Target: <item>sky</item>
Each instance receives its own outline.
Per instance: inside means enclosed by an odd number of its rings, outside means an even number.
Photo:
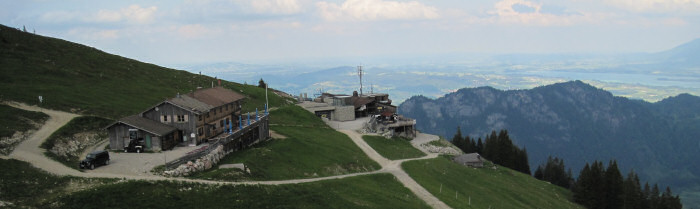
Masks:
[[[0,0],[0,24],[18,28],[24,27],[41,35],[55,37],[91,46],[107,52],[165,66],[204,63],[227,62],[256,63],[327,59],[343,57],[414,57],[461,53],[485,54],[538,53],[617,53],[662,51],[700,37],[700,0],[471,0],[319,0],[198,0],[138,1],[64,0],[60,1],[40,0]]]

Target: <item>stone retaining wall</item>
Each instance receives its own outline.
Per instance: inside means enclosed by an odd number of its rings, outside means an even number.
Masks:
[[[213,151],[208,154],[201,157],[193,161],[189,161],[186,163],[181,165],[174,169],[165,171],[164,170],[163,175],[167,177],[171,177],[188,176],[196,172],[203,171],[211,168],[217,164],[227,154],[224,150],[224,145],[218,145]]]

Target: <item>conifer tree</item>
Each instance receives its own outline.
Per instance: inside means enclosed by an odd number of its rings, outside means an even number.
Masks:
[[[526,147],[525,149],[524,147],[519,158],[519,162],[520,172],[524,173],[528,175],[531,175],[531,171],[530,169],[528,156]],[[517,150],[517,147],[516,148]]]
[[[478,153],[481,154],[483,154],[483,149],[484,145],[481,138],[479,136],[476,148]]]
[[[623,180],[618,168],[616,161],[612,160],[609,163],[604,175],[603,187],[604,195],[603,199],[602,208],[611,209],[621,209],[623,201],[622,199],[623,189]]]
[[[593,181],[591,167],[587,162],[581,172],[580,170],[579,176],[573,188],[573,194],[574,202],[578,203],[588,208],[590,208],[588,201],[592,197],[589,197],[592,191],[592,187]]]
[[[466,153],[471,153],[475,152],[475,148],[476,147],[472,146],[472,141],[470,137],[469,136],[465,136],[463,142],[463,144],[464,148],[462,150]]]
[[[461,129],[458,125],[457,130],[457,131],[453,137],[451,141],[453,145],[454,145],[464,152],[466,152],[464,149],[464,145],[463,141],[464,139],[462,136]]]
[[[641,206],[642,204],[642,209],[652,209],[651,204],[651,190],[649,185],[648,182],[646,182],[643,190],[642,191],[642,199]]]
[[[262,78],[259,80],[258,87],[263,88],[267,88],[267,85]]]
[[[542,166],[538,166],[534,174],[534,177],[539,180],[544,180],[543,171],[543,170]]]
[[[638,177],[634,171],[630,171],[624,181],[623,186],[623,209],[637,209],[641,208],[641,204],[643,203],[643,195],[639,181]]]
[[[651,209],[658,209],[660,205],[661,201],[660,200],[660,192],[657,184],[654,184],[654,185],[651,190],[649,200],[649,204]]]

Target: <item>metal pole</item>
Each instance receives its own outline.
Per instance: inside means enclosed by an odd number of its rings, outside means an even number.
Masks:
[[[268,102],[268,89],[269,83],[266,83],[265,86],[265,90],[266,106],[267,108]]]

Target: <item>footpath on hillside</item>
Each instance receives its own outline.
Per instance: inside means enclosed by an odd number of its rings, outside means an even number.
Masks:
[[[51,117],[39,129],[26,140],[18,145],[9,157],[27,162],[38,168],[57,175],[66,175],[90,178],[118,178],[134,180],[172,180],[186,182],[213,184],[254,185],[258,184],[269,185],[292,184],[320,181],[381,173],[389,173],[393,175],[406,187],[433,208],[451,208],[430,193],[409,176],[401,167],[401,163],[408,161],[435,158],[438,154],[428,152],[419,145],[439,138],[437,136],[420,133],[412,145],[428,155],[419,158],[396,160],[392,161],[383,157],[364,141],[358,131],[365,119],[361,118],[355,121],[343,122],[326,121],[331,127],[349,136],[358,147],[373,160],[383,167],[377,171],[358,173],[317,178],[267,181],[227,182],[196,179],[176,178],[169,178],[148,174],[127,174],[109,169],[104,169],[100,172],[82,172],[68,167],[45,156],[44,149],[39,147],[51,134],[79,115],[60,111],[46,109],[19,103],[6,103],[16,108],[32,111],[43,112]],[[93,147],[97,149],[105,144],[101,143]]]

